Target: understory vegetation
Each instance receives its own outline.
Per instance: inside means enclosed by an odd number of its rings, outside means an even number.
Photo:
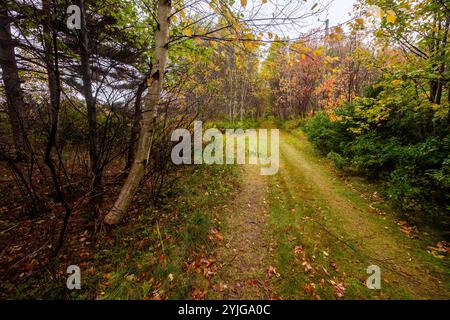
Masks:
[[[400,209],[410,214],[410,218],[441,224],[447,227],[450,198],[450,127],[447,114],[441,115],[435,111],[423,107],[429,102],[415,94],[412,82],[403,82],[398,89],[384,82],[369,88],[366,96],[335,109],[333,120],[326,112],[320,112],[305,124],[303,128],[317,149],[324,155],[333,160],[337,168],[343,169],[354,174],[361,174],[372,180],[379,180],[384,182],[387,198]]]
[[[0,299],[90,299],[319,299],[448,298],[448,277],[450,249],[450,2],[444,0],[117,0],[0,0]],[[194,161],[228,129],[260,129],[279,129],[280,165],[275,177],[260,176],[255,166]],[[368,263],[378,263],[388,269],[383,291],[370,291],[364,282]],[[78,266],[82,275],[81,290],[66,285],[68,267]],[[194,129],[200,121],[204,130],[215,128],[212,138]],[[345,2],[349,10],[346,18],[334,16]],[[173,151],[190,138],[194,146]],[[353,181],[361,181],[362,188],[356,190]],[[183,157],[183,164],[173,160]]]

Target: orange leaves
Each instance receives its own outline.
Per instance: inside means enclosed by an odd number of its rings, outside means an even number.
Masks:
[[[212,229],[211,232],[215,238],[215,239],[219,241],[223,241],[224,238],[223,237],[221,233],[216,229]]]
[[[313,296],[315,291],[316,285],[313,283],[310,283],[306,284],[303,288],[304,292],[309,295]]]
[[[413,239],[417,239],[418,237],[418,230],[416,226],[410,226],[407,221],[395,221],[400,227],[401,231],[406,234],[410,236]]]
[[[192,299],[196,300],[200,300],[205,298],[207,294],[207,290],[202,291],[202,290],[195,288],[197,289],[194,289],[191,295]]]

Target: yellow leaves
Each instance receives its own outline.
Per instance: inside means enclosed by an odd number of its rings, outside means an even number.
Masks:
[[[338,26],[337,26],[333,28],[333,32],[338,34],[342,34],[343,32],[343,31],[342,27]]]
[[[324,48],[322,47],[321,47],[317,48],[317,49],[313,51],[313,55],[315,56],[319,56],[323,54],[323,50]]]
[[[368,11],[368,15],[370,15],[376,18],[381,19],[385,17],[387,22],[393,24],[397,21],[397,17],[396,13],[392,10],[387,10],[386,12],[381,8],[375,5],[371,5]]]
[[[225,16],[228,20],[233,22],[235,20],[231,12],[227,10],[224,14]]]
[[[194,42],[198,45],[202,44],[202,42],[200,38],[199,37],[195,37],[194,40]]]
[[[327,65],[329,65],[340,60],[339,57],[336,57],[326,56],[324,63]]]
[[[402,82],[401,80],[394,80],[390,83],[395,87],[399,86]]]
[[[339,26],[337,26],[332,29],[332,33],[329,35],[329,39],[339,41],[343,39],[343,29]]]
[[[193,31],[189,29],[185,29],[184,31],[183,29],[183,34],[188,37],[192,37],[193,35]]]
[[[245,8],[247,5],[247,0],[240,0],[241,6]]]
[[[218,45],[216,41],[214,41],[210,40],[209,42],[210,46],[216,49],[218,48]]]
[[[355,21],[358,25],[363,26],[365,21],[364,20],[363,18],[357,18]]]
[[[392,24],[396,22],[397,18],[397,17],[396,13],[392,10],[388,10],[386,13],[386,18],[387,22]]]
[[[271,32],[267,32],[269,33],[267,34],[269,39],[272,39],[273,38],[273,34]]]

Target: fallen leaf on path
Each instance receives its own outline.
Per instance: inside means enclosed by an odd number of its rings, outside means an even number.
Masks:
[[[257,286],[259,282],[257,279],[251,279],[250,281],[249,279],[249,284],[252,286]]]
[[[309,283],[305,285],[303,289],[305,293],[307,293],[309,295],[313,296],[314,294],[315,288],[315,284],[313,283]]]
[[[302,264],[304,267],[305,272],[308,272],[312,270],[312,266],[306,261],[305,260]]]
[[[202,299],[206,296],[207,292],[206,290],[204,291],[199,290],[201,289],[194,289],[194,291],[192,293],[192,297],[194,300],[198,300]]]
[[[296,254],[300,254],[304,253],[304,248],[301,246],[295,246],[294,251]]]
[[[275,267],[271,266],[269,266],[268,270],[268,274],[270,275],[272,274],[276,276],[276,277],[280,277],[280,275],[277,271]]]
[[[228,288],[228,286],[222,281],[220,281],[219,286],[219,291],[222,292]]]
[[[217,240],[222,241],[223,241],[224,238],[223,237],[219,231],[215,229],[212,229],[211,231]]]
[[[338,298],[342,298],[344,296],[345,292],[345,288],[343,284],[341,283],[337,284],[334,288],[334,292],[335,294]]]

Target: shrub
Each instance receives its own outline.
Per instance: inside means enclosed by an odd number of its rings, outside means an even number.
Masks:
[[[393,94],[389,88],[367,90],[368,97],[357,99],[354,104],[345,104],[335,111],[334,121],[324,112],[319,112],[305,124],[304,130],[315,148],[334,162],[336,168],[352,169],[361,175],[384,182],[387,196],[395,206],[402,210],[429,218],[436,221],[448,214],[450,199],[450,127],[448,119],[437,118],[432,108],[420,107],[412,107],[416,105],[427,106],[427,102],[419,98],[405,95],[390,99]]]

